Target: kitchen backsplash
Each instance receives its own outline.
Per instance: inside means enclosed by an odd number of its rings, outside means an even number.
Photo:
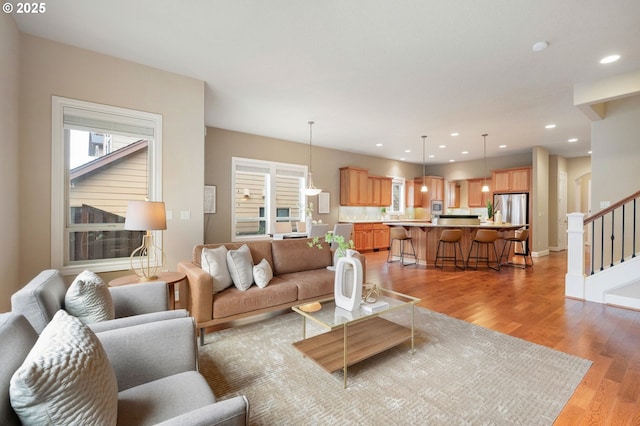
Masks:
[[[413,208],[406,208],[403,213],[391,212],[383,212],[380,207],[356,206],[339,206],[339,221],[366,221],[408,219],[420,219],[429,220],[428,210],[419,207]],[[487,208],[446,208],[446,214],[478,215],[483,220],[487,218]]]

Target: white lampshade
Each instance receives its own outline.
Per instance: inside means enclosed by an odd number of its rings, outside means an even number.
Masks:
[[[482,186],[481,191],[482,192],[489,192],[489,188],[488,185],[487,186],[486,184]]]
[[[142,201],[129,201],[127,211],[124,227],[125,230],[143,231],[154,230],[163,230],[167,229],[166,222],[165,206],[164,202]]]

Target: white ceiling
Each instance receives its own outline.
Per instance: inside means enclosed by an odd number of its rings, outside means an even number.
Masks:
[[[313,145],[422,163],[422,135],[427,135],[427,165],[483,158],[482,134],[486,132],[488,157],[528,152],[531,146],[542,146],[552,154],[568,157],[585,156],[590,148],[590,121],[573,103],[573,86],[640,69],[640,1],[634,0],[190,0],[58,0],[46,2],[47,11],[39,15],[13,15],[21,31],[206,81],[206,125],[305,143],[309,142],[308,120],[314,120]],[[601,66],[599,59],[615,52],[623,57],[616,63]],[[549,48],[534,53],[533,43],[548,40]],[[543,127],[551,122],[558,126],[550,131]]]

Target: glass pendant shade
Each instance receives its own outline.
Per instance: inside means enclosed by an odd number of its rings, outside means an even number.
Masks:
[[[486,162],[486,136],[488,136],[488,134],[483,134],[482,137],[483,137],[484,153],[484,162],[485,178],[484,183],[481,189],[481,192],[485,193],[490,191],[489,187],[486,182],[486,175],[487,171]]]
[[[426,137],[428,136],[422,136],[423,142],[423,172],[422,174],[423,184],[421,188],[421,192],[428,192],[428,188],[426,184],[425,177],[425,145]]]
[[[312,165],[312,125],[314,124],[313,120],[308,122],[309,126],[310,137],[309,148],[309,166],[308,179],[308,183],[303,192],[305,196],[314,196],[319,194],[323,190],[316,188],[313,182]]]

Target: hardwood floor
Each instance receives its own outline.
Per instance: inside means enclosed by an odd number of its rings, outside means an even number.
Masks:
[[[422,299],[420,306],[472,323],[590,360],[593,365],[556,421],[555,425],[640,425],[640,312],[604,305],[564,298],[564,276],[566,272],[566,252],[553,253],[549,256],[534,259],[535,267],[525,269],[505,267],[499,272],[486,269],[459,271],[448,265],[442,270],[430,266],[403,266],[398,262],[386,264],[387,251],[367,254],[367,282],[375,283]]]

